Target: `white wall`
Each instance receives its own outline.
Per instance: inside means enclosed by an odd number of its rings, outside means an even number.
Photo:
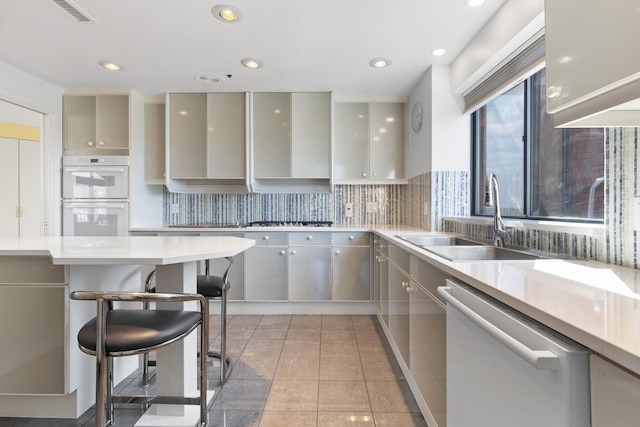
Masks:
[[[409,126],[409,136],[408,140],[409,178],[433,171],[460,171],[469,170],[470,162],[470,140],[469,115],[463,115],[457,103],[450,90],[450,67],[445,65],[437,65],[429,68],[413,91],[410,97],[408,114],[410,118],[412,108],[415,102],[422,102],[424,116],[422,127],[417,133]]]
[[[62,104],[63,88],[41,79],[0,61],[0,99],[44,114],[42,126],[42,150],[44,186],[43,188],[44,194],[43,219],[48,222],[49,228],[45,230],[45,235],[60,235],[61,229],[60,194],[60,160],[62,152]]]

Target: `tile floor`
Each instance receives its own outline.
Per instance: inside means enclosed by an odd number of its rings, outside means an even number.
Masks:
[[[234,362],[234,366],[226,386],[220,390],[216,366],[210,370],[210,387],[217,390],[215,399],[209,413],[211,426],[236,427],[398,427],[427,426],[422,416],[375,316],[325,315],[236,315],[228,317],[228,350]],[[89,410],[77,420],[0,418],[0,427],[81,427],[94,425],[93,410]],[[142,409],[129,405],[116,408],[116,426],[131,427],[142,414]],[[120,384],[117,388],[125,393],[139,393],[139,371]],[[211,316],[212,346],[219,346],[219,317]]]

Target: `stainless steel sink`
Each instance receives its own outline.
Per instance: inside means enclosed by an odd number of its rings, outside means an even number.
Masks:
[[[472,246],[484,245],[481,243],[455,236],[445,235],[431,235],[423,236],[418,235],[414,236],[395,236],[419,247],[432,246],[451,246],[466,245]]]
[[[423,248],[437,255],[452,261],[492,260],[527,260],[546,259],[546,257],[535,253],[525,252],[504,248],[491,246],[423,246]]]

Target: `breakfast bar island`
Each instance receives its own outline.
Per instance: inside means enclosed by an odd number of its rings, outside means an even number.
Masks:
[[[75,291],[142,291],[141,266],[156,266],[156,287],[159,292],[195,293],[199,260],[236,256],[255,244],[254,240],[236,237],[190,236],[129,236],[123,237],[41,237],[0,239],[0,417],[77,418],[95,403],[95,358],[79,351],[76,335],[81,326],[96,315],[96,304],[69,300],[69,293]],[[197,334],[192,334],[185,339],[157,352],[157,394],[181,396],[197,394]],[[153,407],[141,420],[141,425],[195,425],[198,418],[198,407],[177,407],[156,417],[157,409]],[[138,357],[130,356],[115,359],[115,378],[116,384],[138,368]]]

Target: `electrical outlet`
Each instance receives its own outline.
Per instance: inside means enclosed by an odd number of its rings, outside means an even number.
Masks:
[[[353,217],[353,203],[344,203],[344,216],[345,218],[349,218]]]
[[[378,203],[376,202],[367,202],[367,213],[377,213],[378,211]]]
[[[175,203],[172,203],[171,206],[171,212],[172,214],[176,214],[179,213],[179,204]]]

